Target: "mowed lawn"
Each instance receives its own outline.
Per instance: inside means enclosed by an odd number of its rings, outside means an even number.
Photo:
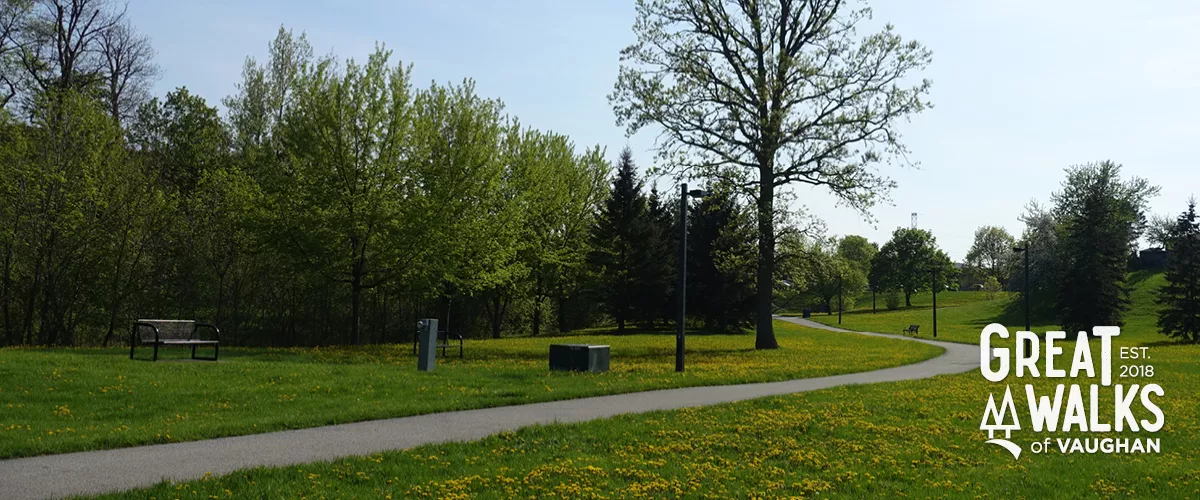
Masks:
[[[528,403],[662,388],[786,380],[877,369],[916,362],[939,355],[942,349],[918,343],[832,333],[777,322],[781,350],[755,351],[753,335],[690,335],[686,373],[674,373],[674,336],[669,334],[576,336],[466,341],[465,359],[439,357],[434,373],[418,373],[410,345],[385,345],[356,348],[270,349],[222,349],[221,362],[191,362],[185,349],[165,349],[158,363],[128,360],[128,349],[0,349],[0,458],[192,440],[455,410]],[[611,345],[611,371],[603,374],[549,372],[548,345],[563,342]]]
[[[984,292],[957,291],[938,293],[938,340],[974,344],[978,344],[980,331],[989,323],[998,321],[1013,329],[1024,329],[1024,319],[1019,294],[1001,293],[989,300]],[[861,299],[857,308],[843,313],[841,324],[838,324],[838,315],[814,314],[810,319],[824,324],[849,330],[899,334],[910,325],[919,325],[919,337],[933,339],[932,295],[926,292],[914,295],[912,307],[889,311],[880,304],[878,310],[872,313],[869,294],[863,307]],[[1055,326],[1045,321],[1034,321],[1033,328],[1035,332],[1044,332]]]
[[[980,332],[988,323],[999,322],[1013,332],[1024,329],[1024,312],[1021,294],[1003,292],[989,300],[986,293],[975,291],[940,292],[937,298],[938,340],[978,345]],[[933,322],[932,293],[924,292],[913,296],[913,307],[887,311],[880,301],[878,312],[872,312],[869,294],[859,300],[855,309],[843,313],[840,325],[837,315],[815,314],[810,319],[824,324],[839,327],[847,330],[898,334],[909,325],[920,325],[919,337],[933,339]],[[1157,307],[1154,302],[1156,292],[1166,281],[1161,273],[1137,272],[1130,275],[1129,282],[1132,288],[1130,310],[1127,314],[1120,339],[1125,342],[1160,342],[1168,339],[1158,334],[1155,324]],[[1032,318],[1032,330],[1040,335],[1050,330],[1058,330],[1060,326],[1051,318],[1036,317]],[[1013,343],[1010,339],[1005,345]]]
[[[312,498],[503,498],[526,497],[591,498],[879,497],[954,498],[1200,498],[1200,345],[1179,345],[1152,333],[1153,311],[1148,300],[1161,275],[1140,281],[1128,327],[1118,339],[1118,345],[1148,345],[1155,382],[1163,386],[1166,395],[1156,400],[1167,418],[1162,432],[1138,436],[1161,438],[1162,454],[1023,454],[1018,461],[999,447],[985,444],[986,433],[978,429],[989,394],[1004,386],[987,382],[977,371],[916,381],[852,386],[710,407],[624,416],[580,424],[539,426],[470,443],[434,445],[378,455],[274,469],[255,469],[183,484],[166,483],[111,498],[201,498],[301,496]],[[1103,420],[1111,421],[1112,394],[1104,390],[1099,406]],[[1114,437],[1116,434],[1035,434],[1039,437]],[[1013,441],[1027,444],[1036,435],[1026,428],[1014,434]],[[1040,394],[1047,394],[1059,380],[1033,382]],[[1135,405],[1136,418],[1151,418],[1145,410]],[[1018,388],[1029,379],[1008,380]],[[1142,383],[1146,380],[1123,379],[1118,383]],[[970,320],[986,324],[995,317]],[[1136,362],[1113,360],[1117,366]]]

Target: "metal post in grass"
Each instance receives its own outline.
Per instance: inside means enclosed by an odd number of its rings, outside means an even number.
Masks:
[[[838,304],[839,311],[838,320],[838,324],[841,325],[842,323],[843,297],[843,278],[840,274],[839,277]]]
[[[1022,289],[1022,293],[1024,301],[1025,325],[1025,331],[1032,331],[1031,327],[1029,277],[1029,246],[1027,241],[1023,247],[1014,247],[1013,251],[1017,253],[1022,253],[1024,260],[1024,284]],[[1030,353],[1032,349],[1031,341],[1026,340],[1025,352]]]
[[[419,347],[418,368],[419,371],[433,371],[436,364],[436,347],[438,327],[438,319],[427,318],[419,320],[417,330],[417,334]]]
[[[936,267],[928,270],[932,275],[932,297],[933,319],[933,337],[937,338],[937,306],[936,299],[938,288],[937,274],[938,270]]]
[[[680,232],[680,243],[678,265],[678,276],[679,306],[677,324],[676,351],[675,355],[676,365],[676,372],[684,372],[686,300],[686,273],[687,251],[687,223],[688,201],[689,196],[699,198],[707,196],[708,192],[701,190],[695,190],[689,191],[687,183],[681,183],[679,212]]]

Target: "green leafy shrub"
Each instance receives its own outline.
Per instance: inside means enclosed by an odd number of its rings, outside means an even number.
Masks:
[[[885,293],[886,306],[888,310],[895,310],[899,308],[901,302],[901,298],[899,292],[891,291]]]

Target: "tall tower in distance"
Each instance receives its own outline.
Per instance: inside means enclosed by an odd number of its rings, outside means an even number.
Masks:
[[[916,212],[912,212],[914,213],[911,213],[911,229],[917,229],[918,225],[918,215]]]

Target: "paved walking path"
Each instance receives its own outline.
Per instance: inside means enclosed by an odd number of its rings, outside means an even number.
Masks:
[[[578,422],[625,414],[717,404],[847,385],[917,379],[977,369],[980,360],[976,346],[919,339],[909,339],[943,347],[947,351],[940,357],[909,365],[866,372],[778,382],[669,389],[523,405],[443,413],[188,442],[32,457],[0,461],[0,498],[7,500],[57,498],[70,495],[104,493],[152,485],[165,479],[180,481],[197,479],[208,473],[219,475],[255,466],[279,466],[374,453],[450,441],[467,441],[536,424]],[[804,319],[780,317],[784,321],[827,330],[848,332]],[[900,339],[896,335],[866,334]]]

